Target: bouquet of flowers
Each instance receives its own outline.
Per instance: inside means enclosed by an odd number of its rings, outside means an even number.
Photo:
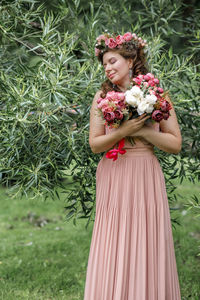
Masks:
[[[131,110],[136,116],[140,115],[144,113],[151,114],[151,119],[157,122],[159,122],[164,119],[164,121],[168,119],[170,115],[169,110],[172,108],[169,102],[166,100],[164,94],[163,96],[164,91],[159,85],[159,79],[155,78],[153,74],[149,73],[145,75],[140,75],[133,79],[135,85],[129,90],[125,91],[125,101],[129,106],[129,110]]]
[[[121,92],[120,92],[111,91],[107,93],[105,98],[99,98],[97,101],[98,105],[97,106],[101,116],[105,121],[105,125],[110,127],[113,128],[117,128],[121,124],[122,120],[128,119],[129,112],[127,103],[125,101],[125,93]]]
[[[111,91],[107,93],[105,98],[99,98],[97,101],[98,105],[97,106],[100,114],[105,121],[105,125],[106,125],[112,128],[118,128],[123,121],[136,117],[144,113],[150,114],[152,120],[159,122],[164,119],[165,120],[169,119],[170,113],[171,105],[165,98],[164,94],[164,90],[159,86],[159,80],[155,78],[153,74],[149,73],[145,75],[140,75],[133,79],[132,87],[124,93],[120,92]],[[106,157],[111,159],[116,160],[118,156],[118,153],[123,154],[127,151],[123,149],[124,143],[124,139],[119,142],[118,148],[112,149],[106,153]]]

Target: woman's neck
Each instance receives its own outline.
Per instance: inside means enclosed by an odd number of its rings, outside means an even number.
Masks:
[[[124,83],[123,81],[123,84],[117,84],[117,87],[123,92],[124,92],[129,88],[131,83],[129,78],[128,81],[127,79]]]

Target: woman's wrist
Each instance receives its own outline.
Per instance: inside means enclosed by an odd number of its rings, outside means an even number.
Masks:
[[[121,127],[119,127],[116,131],[116,132],[118,136],[119,140],[123,139],[125,136]]]

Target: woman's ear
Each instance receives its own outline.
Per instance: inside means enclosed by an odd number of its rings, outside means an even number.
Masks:
[[[129,69],[133,67],[133,59],[130,58],[129,57],[128,62]]]

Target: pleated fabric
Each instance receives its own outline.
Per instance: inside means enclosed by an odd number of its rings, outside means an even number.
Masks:
[[[96,213],[92,236],[88,262],[85,289],[84,300],[181,300],[175,256],[169,209],[164,178],[159,162],[153,152],[153,148],[146,145],[143,147],[128,149],[126,154],[120,155],[117,161],[112,161],[104,156],[98,164],[96,175]]]

